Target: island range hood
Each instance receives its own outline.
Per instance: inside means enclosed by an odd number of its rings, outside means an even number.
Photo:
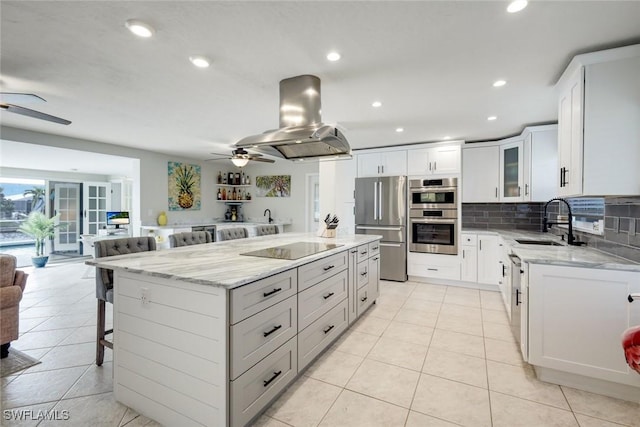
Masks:
[[[321,157],[350,155],[351,149],[343,133],[334,126],[322,123],[321,116],[321,102],[320,79],[312,75],[301,75],[280,81],[280,128],[244,138],[234,145],[239,148],[249,148],[267,154],[292,160]]]

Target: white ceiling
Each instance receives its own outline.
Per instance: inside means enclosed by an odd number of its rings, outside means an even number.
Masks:
[[[640,42],[640,1],[533,1],[519,14],[506,13],[507,1],[324,2],[135,1],[1,1],[1,38],[0,87],[1,91],[37,93],[49,102],[30,107],[71,120],[72,125],[64,126],[4,112],[0,113],[3,125],[202,159],[210,157],[210,152],[228,152],[230,146],[243,137],[278,127],[279,80],[302,74],[315,74],[322,80],[323,120],[341,125],[353,149],[440,140],[445,136],[467,140],[494,139],[519,133],[525,125],[557,121],[555,82],[574,54]],[[153,39],[138,39],[125,28],[125,20],[134,18],[146,21],[157,29]],[[187,58],[198,53],[212,59],[212,67],[203,70],[193,67]],[[334,48],[342,54],[342,60],[331,64],[324,56]],[[493,89],[492,82],[502,77],[508,85]],[[384,103],[378,110],[370,106],[375,99]],[[489,115],[497,115],[497,121],[486,121]],[[395,133],[396,126],[405,128],[404,133]]]

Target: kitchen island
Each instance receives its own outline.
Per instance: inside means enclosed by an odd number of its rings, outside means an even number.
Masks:
[[[164,425],[243,426],[256,417],[332,342],[376,300],[379,290],[379,236],[356,235],[327,239],[304,233],[282,234],[96,259],[86,264],[114,270],[114,393],[115,399]]]

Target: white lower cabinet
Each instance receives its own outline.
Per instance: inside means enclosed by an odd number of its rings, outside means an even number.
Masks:
[[[499,274],[499,237],[495,235],[482,234],[478,234],[478,252],[477,261],[478,263],[477,278],[478,283],[485,284],[494,285],[498,284]]]
[[[420,278],[429,278],[449,280],[460,280],[460,261],[457,255],[444,255],[409,252],[407,262],[407,271],[409,276],[414,276]]]
[[[461,237],[462,247],[461,277],[461,281],[472,282],[477,282],[477,235],[472,233],[462,233]]]
[[[511,300],[512,296],[511,273],[512,264],[509,255],[511,251],[509,246],[504,244],[499,237],[498,250],[498,263],[499,267],[498,274],[498,284],[506,311],[508,317],[511,322]]]
[[[640,376],[626,365],[620,339],[623,332],[631,325],[636,325],[640,319],[639,309],[628,303],[627,296],[640,288],[640,273],[632,272],[535,264],[528,265],[529,362],[535,366],[635,387],[635,401],[640,397]]]

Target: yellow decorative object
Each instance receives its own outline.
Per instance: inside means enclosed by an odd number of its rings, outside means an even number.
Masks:
[[[157,219],[158,225],[163,226],[167,224],[167,217],[165,212],[163,211],[161,211]]]

